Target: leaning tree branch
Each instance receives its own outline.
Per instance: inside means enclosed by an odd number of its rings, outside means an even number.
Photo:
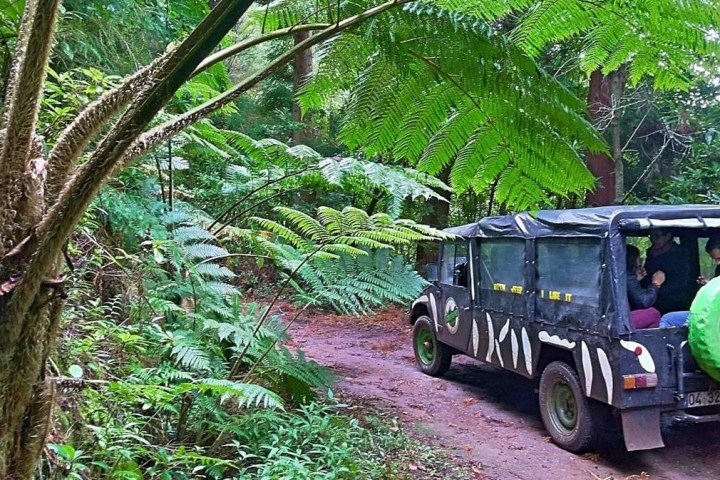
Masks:
[[[34,17],[37,5],[37,0],[27,0],[19,27],[14,58],[12,60],[7,73],[7,82],[5,88],[4,104],[2,122],[2,128],[5,128],[8,122],[8,115],[11,110],[13,98],[14,98],[15,84],[20,64],[25,56],[25,46],[27,42],[31,21]]]
[[[315,23],[295,26],[276,30],[247,40],[236,44],[219,51],[209,56],[199,65],[194,74],[195,75],[226,59],[236,55],[250,48],[271,40],[279,38],[299,32],[308,31],[325,30],[333,25],[322,23]]]
[[[252,0],[222,0],[178,47],[169,54],[148,88],[144,89],[114,127],[100,143],[96,149],[63,191],[59,200],[45,216],[34,233],[37,246],[33,250],[29,263],[7,306],[8,318],[23,318],[30,309],[41,287],[42,281],[85,211],[102,186],[121,162],[127,150],[153,118],[192,74],[199,64],[223,38],[252,4]],[[5,341],[12,343],[21,335],[23,329],[19,324],[16,328],[8,328],[8,337]]]
[[[144,133],[127,153],[125,161],[126,163],[131,161],[178,133],[197,121],[204,118],[233,101],[289,62],[299,53],[325,40],[366,20],[393,8],[410,2],[412,0],[392,0],[337,23],[327,28],[299,43],[271,62],[263,69],[246,78],[229,90],[201,105],[179,116]]]
[[[82,153],[89,142],[106,123],[115,114],[135,96],[145,84],[146,80],[153,77],[159,64],[166,57],[162,56],[151,64],[125,79],[121,85],[107,92],[87,107],[65,130],[50,154],[48,162],[50,170],[48,176],[49,196],[52,201],[57,197],[71,174],[75,161]],[[321,30],[331,26],[323,23],[302,25],[277,30],[231,46],[209,56],[199,64],[193,73],[193,77],[213,66],[219,62],[265,42],[293,34],[295,32]]]
[[[13,220],[22,189],[22,179],[25,175],[39,110],[40,100],[47,69],[60,0],[36,0],[33,4],[35,9],[30,8],[31,18],[28,23],[27,42],[20,46],[21,58],[13,83],[13,88],[7,120],[5,136],[0,157],[0,228],[6,230]]]
[[[272,185],[280,182],[289,178],[303,174],[313,170],[312,166],[308,168],[291,172],[260,185],[244,195],[238,200],[220,214],[216,218],[208,228],[209,232],[210,231],[237,207],[254,194]]]
[[[127,78],[118,86],[108,91],[85,108],[79,115],[63,132],[48,157],[48,197],[51,202],[57,198],[72,172],[76,160],[83,152],[92,138],[107,124],[108,120],[137,95],[148,78],[153,78],[156,73],[161,62],[166,58],[166,54]]]

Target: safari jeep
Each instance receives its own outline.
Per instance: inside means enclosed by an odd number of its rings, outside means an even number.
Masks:
[[[626,287],[626,244],[643,242],[653,228],[670,229],[689,259],[693,283],[687,286],[691,300],[700,288],[694,280],[703,273],[712,278],[710,259],[704,251],[705,239],[720,234],[720,206],[685,205],[681,206],[626,206],[550,211],[487,218],[475,223],[446,230],[457,237],[441,245],[437,261],[437,277],[411,305],[409,318],[413,325],[413,344],[417,366],[426,374],[439,377],[449,369],[453,354],[463,354],[531,379],[539,378],[539,401],[542,420],[553,441],[566,450],[577,452],[592,449],[610,418],[621,424],[627,450],[638,450],[662,447],[661,424],[677,422],[720,422],[720,384],[699,368],[698,364],[715,366],[706,370],[720,376],[720,293],[706,301],[701,324],[706,330],[703,361],[695,361],[700,349],[688,344],[688,327],[633,329]],[[700,293],[714,285],[715,292],[720,292],[720,278],[710,282]],[[696,320],[693,310],[690,329]]]

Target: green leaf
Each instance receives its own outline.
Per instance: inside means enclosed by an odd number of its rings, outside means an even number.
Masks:
[[[74,378],[75,378],[79,379],[83,377],[83,368],[78,365],[74,364],[69,367],[69,374]]]

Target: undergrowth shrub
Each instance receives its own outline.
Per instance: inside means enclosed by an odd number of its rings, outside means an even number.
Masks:
[[[204,214],[179,201],[171,211],[161,202],[143,200],[142,196],[105,192],[97,209],[86,216],[71,254],[78,259],[72,279],[62,338],[51,365],[59,387],[57,418],[40,472],[43,478],[58,479],[72,478],[153,479],[301,479],[407,478],[407,460],[423,451],[399,432],[397,425],[385,419],[366,424],[342,412],[341,407],[319,403],[318,392],[327,392],[334,379],[329,371],[286,347],[287,323],[264,306],[244,300],[234,283],[236,275],[228,261],[232,256],[207,229]],[[401,259],[393,258],[389,249],[358,255],[351,243],[330,246],[337,254],[319,255],[312,271],[304,271],[299,278],[310,286],[313,270],[322,275],[314,291],[338,292],[359,305],[348,313],[363,312],[379,303],[355,287],[361,282],[380,299],[389,299],[400,287],[386,288],[393,275],[412,275]],[[380,223],[388,236],[424,236],[421,232],[379,216],[367,220]],[[122,281],[109,292],[97,292],[104,284],[96,279],[111,267],[122,274]],[[318,305],[332,300],[334,294],[319,295]],[[408,289],[416,289],[423,283],[419,278]],[[355,284],[342,279],[354,275]],[[337,255],[336,266],[327,260]]]

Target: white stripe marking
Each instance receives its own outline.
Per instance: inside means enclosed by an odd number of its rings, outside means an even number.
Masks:
[[[411,306],[411,310],[414,309],[415,306],[420,303],[427,303],[428,301],[428,297],[427,295],[423,295],[413,302]]]
[[[497,350],[497,355],[501,366],[504,368],[504,363],[499,343],[496,339],[495,342],[495,346]]]
[[[473,346],[474,356],[477,357],[479,345],[479,333],[477,323],[475,320],[473,320],[472,339]]]
[[[547,343],[563,347],[569,349],[574,349],[577,344],[566,339],[561,339],[559,336],[555,335],[550,336],[548,332],[544,331],[540,331],[538,336],[540,341],[544,343]]]
[[[500,332],[499,339],[498,339],[501,344],[504,341],[507,336],[509,330],[510,320],[511,319],[508,319],[502,328]]]
[[[581,342],[582,360],[583,370],[583,374],[585,378],[585,383],[586,395],[591,396],[593,377],[593,368],[592,361],[590,357],[589,350],[585,342]]]
[[[514,369],[517,369],[518,357],[519,352],[518,351],[518,342],[517,335],[514,329],[512,330],[511,331],[511,343],[512,353],[513,365]]]
[[[432,292],[429,297],[430,299],[430,304],[431,308],[436,331],[437,332],[439,331],[438,318],[437,308],[435,296]]]
[[[528,333],[524,326],[521,331],[521,335],[523,347],[523,351],[525,362],[526,369],[528,374],[532,375],[533,371],[532,360],[532,355],[531,346]]]
[[[656,368],[654,360],[652,356],[646,347],[641,344],[636,342],[630,341],[621,340],[620,342],[623,348],[636,354],[637,355],[636,351],[639,347],[641,353],[638,355],[638,359],[641,366],[646,372],[651,373],[656,373]]]
[[[597,347],[598,358],[605,383],[608,396],[608,403],[612,403],[613,395],[613,380],[612,373],[609,361],[605,351]]]
[[[475,289],[474,270],[473,266],[474,262],[471,260],[474,258],[473,253],[473,246],[471,241],[469,247],[469,257],[467,263],[467,267],[470,271],[471,289],[471,298],[473,301],[476,297]]]
[[[492,355],[494,351],[495,347],[494,329],[492,321],[490,315],[486,311],[486,317],[488,328],[488,349],[486,357],[486,362],[491,362]]]

